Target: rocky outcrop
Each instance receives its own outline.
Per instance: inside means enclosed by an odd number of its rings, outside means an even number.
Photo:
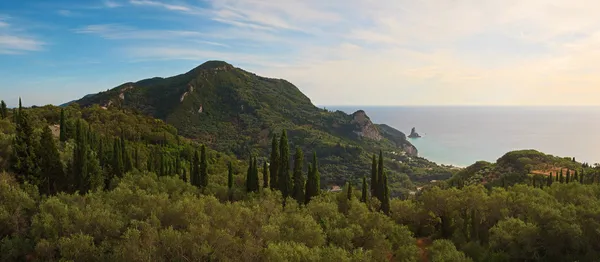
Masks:
[[[414,126],[411,131],[411,132],[408,137],[411,138],[418,138],[422,137],[416,132],[416,130]]]
[[[363,110],[360,110],[355,112],[352,116],[353,116],[353,121],[352,119],[351,124],[355,125],[356,129],[354,131],[359,137],[364,138],[380,141],[383,137],[380,133],[376,126],[371,121]]]
[[[402,149],[407,155],[415,157],[418,156],[418,152],[417,148],[413,145],[406,139],[406,135],[402,132],[390,126],[383,124],[379,124],[381,125],[377,125],[383,136],[393,142],[394,142],[397,147]]]

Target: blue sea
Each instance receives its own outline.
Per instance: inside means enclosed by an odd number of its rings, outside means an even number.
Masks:
[[[412,127],[423,137],[409,140],[419,149],[419,155],[437,163],[459,166],[467,166],[479,160],[494,162],[506,152],[521,149],[535,149],[545,153],[559,156],[574,157],[580,162],[596,163],[600,161],[600,107],[497,107],[455,106],[403,107],[372,107],[328,106],[327,110],[340,110],[351,114],[359,109],[364,110],[374,123],[386,123],[408,135]]]

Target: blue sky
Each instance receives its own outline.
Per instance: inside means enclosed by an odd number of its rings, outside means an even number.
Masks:
[[[184,72],[208,60],[224,60],[238,67],[266,76],[286,79],[295,84],[317,104],[324,105],[600,105],[600,15],[600,2],[593,0],[489,0],[485,1],[465,0],[344,0],[323,1],[319,0],[88,0],[24,1],[0,0],[0,98],[14,106],[20,95],[26,105],[57,104],[114,87],[122,83],[157,76],[167,77]]]

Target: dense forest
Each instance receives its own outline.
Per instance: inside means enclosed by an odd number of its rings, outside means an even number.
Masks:
[[[600,254],[600,178],[597,166],[578,163],[574,159],[554,157],[535,151],[509,152],[495,163],[479,162],[458,172],[449,180],[427,184],[411,194],[394,195],[386,159],[390,152],[380,151],[370,159],[359,182],[350,179],[340,192],[329,191],[321,175],[320,153],[292,146],[285,128],[270,138],[268,155],[251,152],[243,160],[232,154],[216,151],[199,141],[178,136],[178,130],[162,121],[128,110],[95,106],[80,108],[76,103],[63,108],[51,106],[9,109],[2,101],[0,112],[0,261],[596,261]]]

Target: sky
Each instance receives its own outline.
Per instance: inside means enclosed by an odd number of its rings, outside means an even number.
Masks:
[[[201,0],[2,0],[0,4],[0,97],[13,107],[22,96],[24,105],[58,104],[115,87],[123,83],[157,76],[166,77],[186,72],[208,60],[223,60],[237,67],[268,77],[287,79],[320,105],[600,105],[600,0],[383,0]]]

